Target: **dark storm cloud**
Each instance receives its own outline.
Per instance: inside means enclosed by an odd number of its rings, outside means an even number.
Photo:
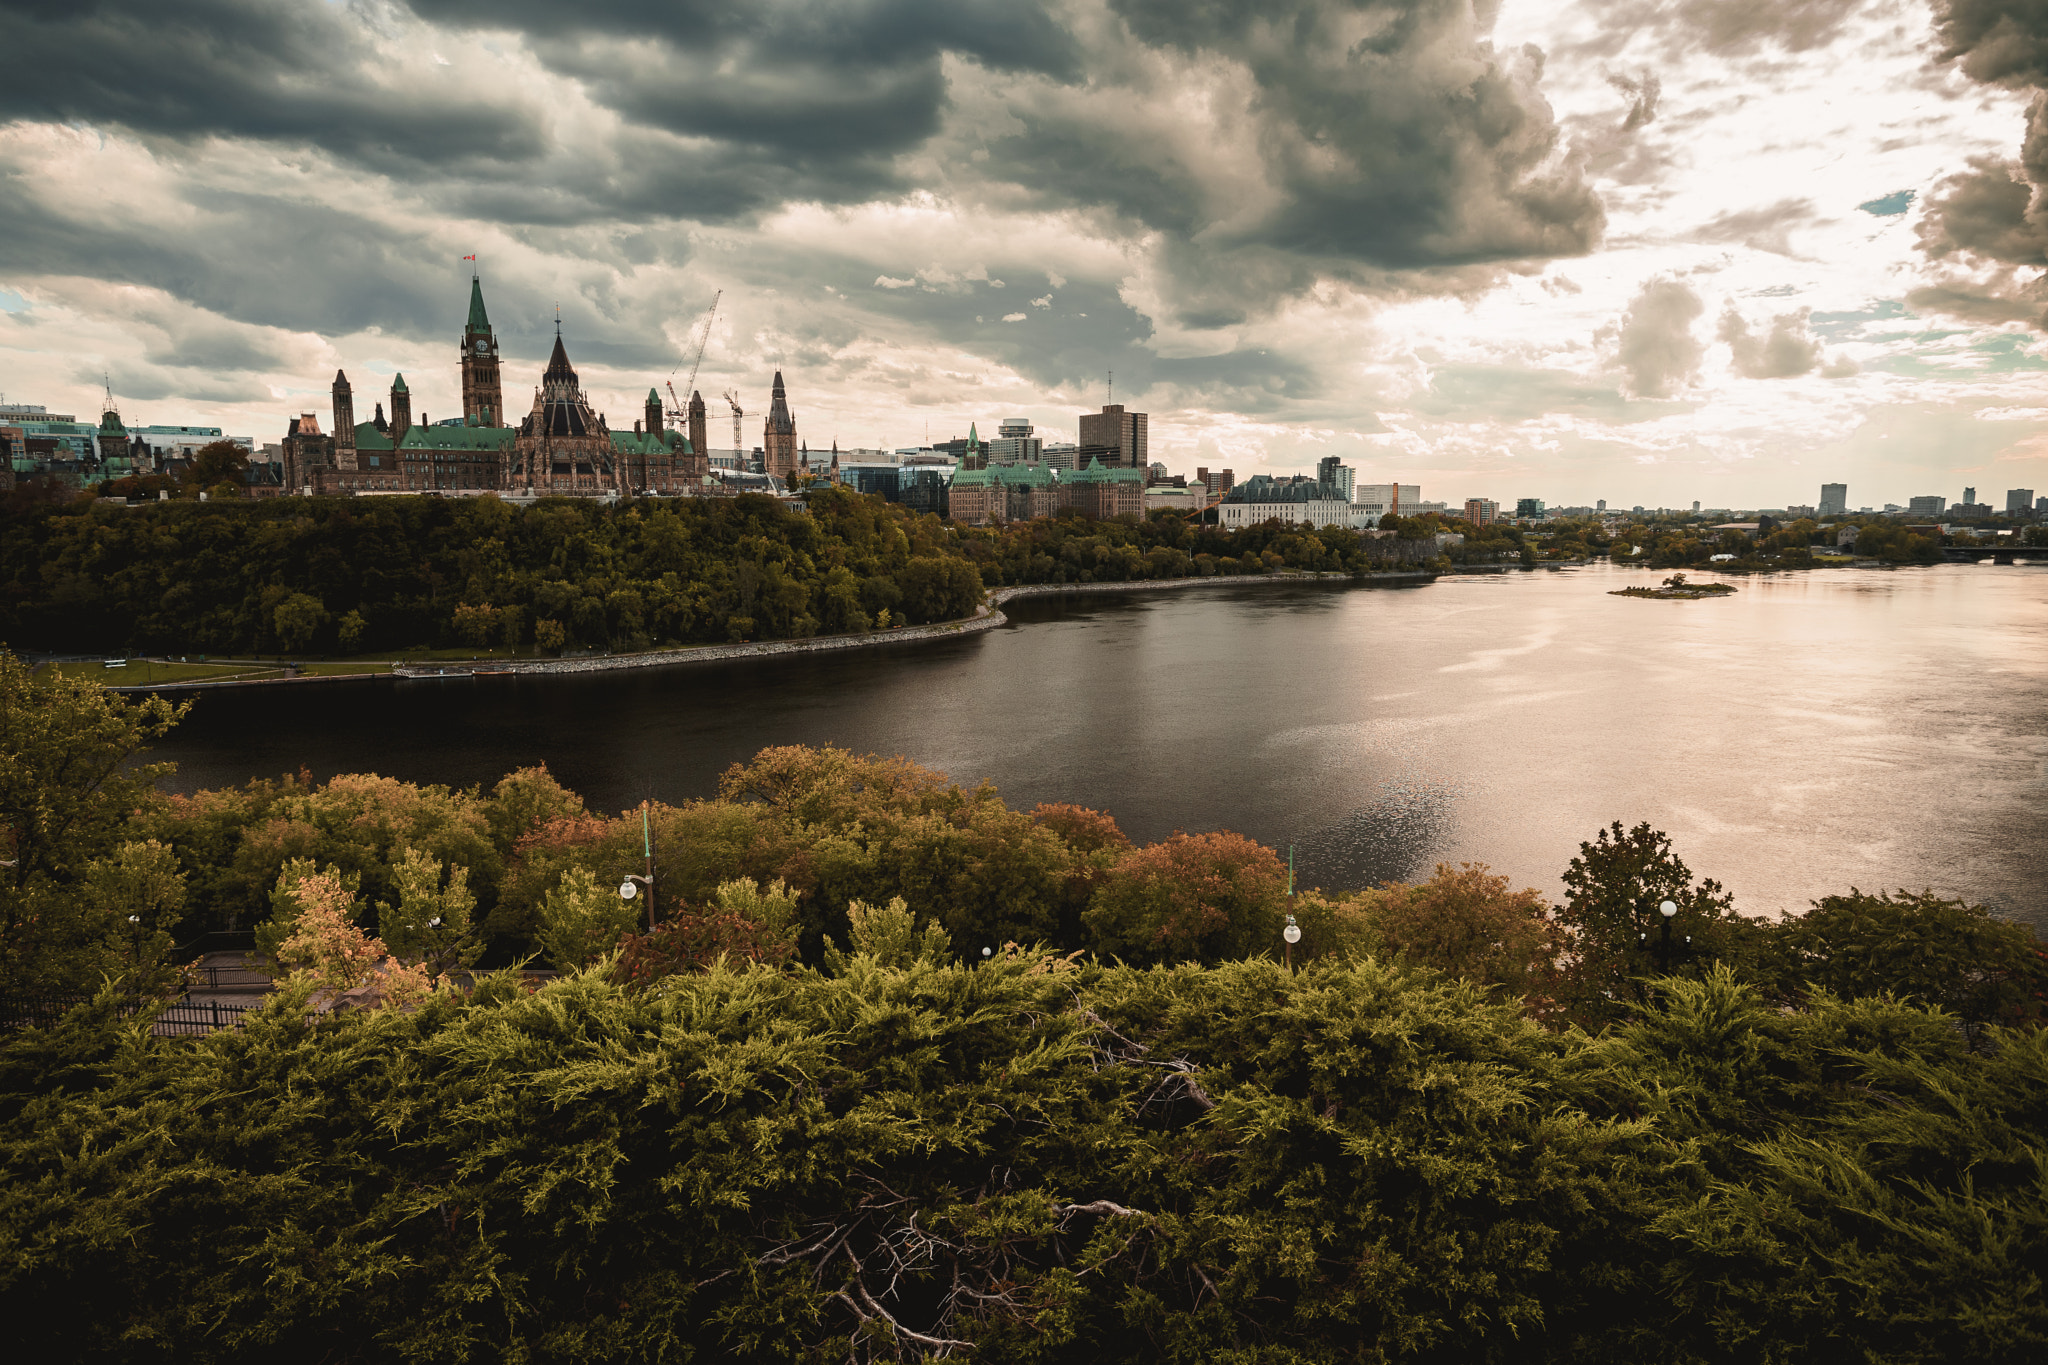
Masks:
[[[1605,225],[1600,203],[1575,166],[1557,161],[1558,133],[1552,112],[1540,93],[1541,53],[1527,48],[1504,61],[1490,50],[1487,28],[1464,0],[1414,0],[1393,4],[1221,0],[1193,7],[1174,0],[1111,0],[1138,40],[1152,47],[1244,63],[1257,88],[1253,110],[1284,202],[1259,227],[1220,234],[1223,243],[1243,243],[1397,269],[1574,255],[1591,249]]]
[[[1975,158],[1968,169],[1945,180],[1929,196],[1927,214],[1919,226],[1920,247],[1937,261],[1962,252],[2009,264],[2031,266],[2048,265],[2048,226],[2028,215],[2034,191],[2017,164],[1987,158]]]
[[[1977,81],[2022,87],[2043,84],[2048,70],[2048,11],[2036,0],[1936,0],[1935,13],[1937,29],[1944,46],[1939,56],[1942,61],[1960,60],[1964,72]]]
[[[1968,170],[1949,178],[1930,197],[1919,231],[1920,243],[1931,259],[1997,264],[1988,278],[1946,280],[1908,295],[1914,306],[1981,322],[2026,319],[2040,327],[2048,325],[2042,306],[2041,276],[2023,277],[2014,267],[2033,269],[2048,264],[2048,95],[2037,94],[2030,106],[2017,160],[1973,159]],[[1939,60],[1956,62],[1976,81],[2018,89],[2048,85],[2048,6],[2037,0],[1938,0],[1934,13],[1942,45]]]
[[[606,0],[568,5],[542,0],[408,0],[409,7],[426,21],[475,30],[513,30],[545,67],[580,82],[591,98],[640,124],[776,156],[785,170],[838,168],[824,182],[844,182],[848,193],[900,188],[887,159],[921,144],[938,130],[949,98],[941,58],[951,52],[988,69],[1066,74],[1074,69],[1074,40],[1029,0],[886,0],[834,5],[799,2],[742,3]]]
[[[322,4],[281,4],[265,0],[0,0],[0,31],[4,31],[8,74],[0,84],[0,118],[122,125],[145,135],[177,138],[244,137],[304,143],[377,165],[522,160],[538,155],[545,145],[541,124],[533,112],[510,101],[482,102],[473,95],[405,81],[387,89],[370,78],[374,56],[369,33],[351,10]]]

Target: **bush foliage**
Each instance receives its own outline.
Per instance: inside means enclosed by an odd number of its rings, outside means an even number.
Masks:
[[[1227,833],[1133,844],[1105,813],[1056,804],[1025,812],[911,763],[826,749],[771,749],[726,773],[715,799],[599,817],[537,768],[466,792],[348,776],[162,799],[131,760],[175,715],[76,684],[41,685],[0,655],[7,751],[0,783],[13,877],[0,885],[9,987],[106,980],[90,1004],[0,1039],[0,1304],[25,1359],[463,1361],[962,1359],[994,1361],[2034,1361],[2048,1345],[2048,1068],[2041,947],[2025,929],[1930,894],[1832,896],[1781,926],[1745,918],[1648,826],[1602,830],[1567,868],[1562,908],[1475,865],[1441,868],[1425,883],[1291,896],[1272,850]],[[284,980],[263,1011],[210,1037],[157,1038],[128,994],[172,991],[174,930],[253,922]],[[658,868],[652,926],[623,911],[614,889],[653,846]],[[459,973],[480,952],[549,954],[560,976]],[[1694,947],[1646,975],[1660,898]],[[1273,959],[1286,915],[1304,929],[1293,972]],[[347,995],[368,1008],[312,1017],[308,1009]]]

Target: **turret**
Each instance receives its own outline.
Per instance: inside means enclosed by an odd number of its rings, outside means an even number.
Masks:
[[[700,391],[693,391],[687,410],[687,435],[694,454],[708,460],[708,438],[707,409]]]
[[[410,395],[402,374],[398,374],[394,378],[390,392],[390,413],[391,435],[394,443],[400,440],[411,425]]]
[[[352,454],[355,448],[355,425],[353,411],[352,389],[343,371],[338,370],[332,386],[332,397],[334,432],[338,453]]]
[[[664,411],[658,391],[650,386],[645,405],[645,429],[649,434],[658,436],[665,430]]]

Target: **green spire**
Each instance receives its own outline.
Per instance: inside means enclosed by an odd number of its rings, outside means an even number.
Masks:
[[[659,393],[651,386],[647,398],[647,402],[652,405],[658,405],[660,401]]]
[[[396,374],[391,388],[393,392],[409,392],[406,384],[403,378],[402,374]]]
[[[976,447],[980,444],[977,433],[975,423],[970,422],[970,432],[968,440],[969,447]]]
[[[467,326],[470,331],[485,332],[491,330],[481,293],[479,277],[472,275],[472,291],[469,307]]]

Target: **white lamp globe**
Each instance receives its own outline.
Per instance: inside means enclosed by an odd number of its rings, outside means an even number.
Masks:
[[[1662,916],[1668,919],[1674,916],[1677,912],[1678,908],[1675,902],[1667,899],[1661,903],[1659,909]]]

